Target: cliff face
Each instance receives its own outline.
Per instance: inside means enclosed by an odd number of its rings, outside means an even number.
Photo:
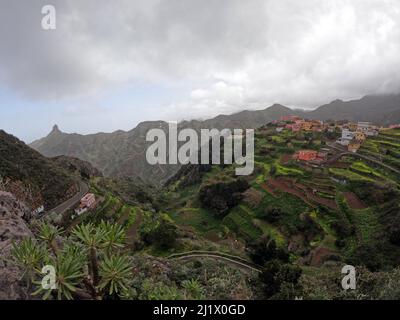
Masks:
[[[12,243],[17,242],[27,237],[34,237],[28,226],[28,222],[30,210],[28,209],[26,205],[16,199],[12,194],[0,190],[0,273],[0,300],[4,300],[27,299],[27,294],[23,286],[20,282],[21,270],[12,263],[11,257]]]
[[[44,200],[39,188],[37,186],[29,184],[28,182],[14,181],[9,178],[3,178],[0,182],[0,191],[8,192],[14,195],[18,199],[25,204],[32,210],[36,209],[44,204]]]

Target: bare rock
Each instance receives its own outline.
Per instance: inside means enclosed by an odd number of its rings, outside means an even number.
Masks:
[[[6,192],[0,191],[0,274],[0,300],[11,300],[26,299],[28,295],[24,287],[20,282],[21,270],[12,263],[11,257],[12,243],[17,242],[27,237],[33,237],[32,233],[28,227],[27,223],[24,219],[30,211],[24,204],[20,202],[11,194]]]

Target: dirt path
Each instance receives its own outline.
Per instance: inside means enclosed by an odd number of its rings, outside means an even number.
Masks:
[[[283,154],[280,158],[280,162],[282,165],[286,165],[291,159],[292,161],[293,156],[290,154]]]
[[[276,198],[277,196],[273,188],[265,183],[264,183],[260,185],[262,189],[263,189],[269,193]]]
[[[137,209],[136,218],[134,224],[130,227],[128,229],[126,233],[126,242],[128,246],[134,247],[137,237],[138,229],[142,222],[143,218],[142,211],[139,209]]]
[[[123,213],[122,212],[118,220],[117,219],[117,223],[120,225],[123,225],[124,224],[126,220],[128,220],[131,208],[127,207],[127,209],[126,207]]]
[[[344,192],[343,194],[347,202],[351,209],[359,210],[366,209],[367,207],[354,193],[350,192]]]

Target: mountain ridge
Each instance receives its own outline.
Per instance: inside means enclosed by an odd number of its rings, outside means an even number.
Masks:
[[[146,132],[153,128],[160,128],[167,132],[168,122],[161,120],[157,121],[145,121],[140,123],[134,128],[128,131],[118,130],[111,133],[98,133],[85,135],[74,133],[64,133],[55,125],[49,135],[30,144],[30,146],[44,155],[50,157],[64,155],[78,158],[91,163],[98,168],[107,176],[118,176],[139,177],[145,181],[155,184],[165,181],[180,169],[178,165],[168,165],[150,166],[145,159],[145,149],[150,144],[145,141]],[[310,119],[331,120],[371,121],[381,125],[391,123],[400,122],[400,95],[388,95],[374,96],[370,95],[357,100],[346,101],[336,100],[310,111],[289,108],[280,104],[276,104],[260,110],[245,110],[229,115],[222,114],[208,120],[184,120],[178,124],[178,129],[191,128],[195,130],[216,128],[220,130],[226,128],[230,129],[239,128],[243,129],[250,128],[255,129],[271,121],[280,119],[281,116],[296,115]]]

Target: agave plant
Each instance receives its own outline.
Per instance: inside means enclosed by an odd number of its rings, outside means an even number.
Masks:
[[[125,242],[125,232],[122,226],[108,222],[106,222],[102,221],[99,227],[100,229],[104,231],[103,245],[106,250],[107,253],[111,253],[113,249],[118,249],[123,247]]]
[[[28,238],[15,245],[13,250],[14,258],[24,269],[29,281],[29,290],[31,283],[37,284],[38,288],[34,294],[41,294],[44,300],[53,297],[59,299],[72,299],[77,297],[83,299],[97,299],[108,296],[126,296],[132,275],[131,264],[128,256],[119,254],[125,243],[125,233],[122,227],[114,224],[102,222],[99,226],[95,227],[92,223],[79,225],[73,229],[71,237],[65,237],[62,242],[62,246],[58,247],[56,240],[62,235],[62,230],[47,223],[40,224],[38,230],[38,239],[47,246],[38,243]],[[36,278],[43,280],[42,266],[50,266],[54,267],[55,288],[48,288],[42,285],[41,281],[35,281],[35,274],[41,275]]]
[[[73,231],[73,235],[83,244],[87,251],[89,255],[89,268],[94,287],[96,287],[98,283],[99,279],[98,255],[98,251],[104,247],[104,241],[105,231],[100,228],[97,228],[91,223],[87,224],[83,224],[76,227]]]
[[[46,242],[49,247],[52,251],[54,255],[57,255],[58,251],[58,246],[56,242],[57,237],[61,235],[63,233],[62,229],[59,228],[49,223],[43,222],[39,227],[38,238]]]
[[[100,272],[101,280],[99,284],[98,289],[104,292],[109,295],[113,295],[116,294],[120,296],[126,294],[128,290],[128,287],[132,278],[132,269],[131,262],[128,256],[124,255],[112,255],[110,256],[105,256],[103,261],[100,264]]]
[[[187,280],[183,281],[182,286],[185,290],[185,298],[188,299],[194,299],[198,300],[202,299],[203,295],[203,289],[197,280],[193,279],[189,280]]]
[[[46,252],[42,246],[36,243],[30,238],[25,238],[17,244],[13,242],[12,254],[14,258],[15,263],[23,269],[23,273],[22,277],[27,281],[28,288],[30,288],[33,281],[35,277],[35,274],[41,270],[41,265],[44,260],[48,259]]]
[[[71,300],[76,296],[82,296],[82,290],[78,287],[82,282],[85,275],[84,271],[85,259],[86,258],[78,246],[72,244],[68,244],[63,248],[62,253],[51,259],[49,263],[54,267],[56,272],[55,276],[56,294],[58,300],[65,299]],[[38,290],[33,294],[43,294],[43,299],[47,300],[54,290],[45,288],[40,284]]]

